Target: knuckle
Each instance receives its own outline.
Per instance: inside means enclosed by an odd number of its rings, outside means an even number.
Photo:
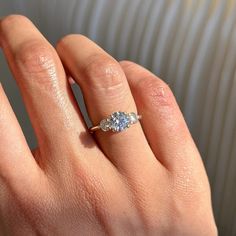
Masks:
[[[41,40],[32,40],[28,42],[25,42],[20,46],[18,50],[15,51],[13,56],[16,64],[23,73],[28,75],[23,77],[29,79],[34,82],[38,82],[41,84],[45,83],[49,84],[55,80],[56,72],[56,65],[53,52],[52,49]]]
[[[116,90],[122,87],[123,83],[123,77],[124,75],[122,70],[116,61],[108,56],[107,55],[95,54],[90,57],[87,64],[84,69],[84,73],[87,78],[87,82],[88,84],[96,89],[104,89],[108,91]]]
[[[154,76],[150,76],[143,79],[137,84],[138,88],[138,90],[143,92],[142,93],[147,97],[148,104],[150,104],[154,106],[154,108],[160,109],[163,107],[169,107],[173,105],[174,103],[174,97],[172,92],[168,85],[165,82],[158,78]]]

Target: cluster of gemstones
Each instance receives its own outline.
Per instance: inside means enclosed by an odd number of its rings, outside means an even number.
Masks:
[[[111,114],[108,118],[104,119],[100,122],[100,127],[103,131],[107,131],[111,130],[114,132],[120,132],[130,127],[130,125],[131,125],[138,122],[139,118],[139,116],[133,112],[129,113],[119,111]]]

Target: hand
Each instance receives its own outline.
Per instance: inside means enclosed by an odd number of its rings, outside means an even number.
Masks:
[[[69,35],[59,41],[55,50],[46,40],[29,20],[22,16],[8,16],[0,21],[0,42],[8,63],[20,90],[34,129],[38,143],[38,148],[31,152],[2,88],[0,88],[0,232],[4,235],[113,235],[192,235],[217,235],[211,205],[209,183],[198,151],[195,146],[179,108],[169,87],[153,74],[135,63],[124,61],[119,63],[94,43],[82,35]],[[125,131],[118,133],[97,131],[93,136],[89,133],[66,76],[62,63],[66,69],[82,90],[89,116],[94,125],[115,111],[137,112],[142,115],[142,120]]]

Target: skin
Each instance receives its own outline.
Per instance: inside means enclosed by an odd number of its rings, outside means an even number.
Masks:
[[[92,41],[81,35],[69,35],[62,38],[54,49],[27,18],[17,15],[11,15],[0,20],[0,43],[7,61],[20,90],[37,138],[38,146],[34,151],[30,150],[2,87],[0,87],[0,235],[153,235],[210,236],[217,235],[211,204],[210,189],[206,173],[200,156],[173,95],[167,84],[150,72],[137,64],[127,61],[118,62]],[[98,131],[93,135],[89,133],[68,81],[74,81],[81,87],[90,119],[95,126],[100,120],[116,111],[137,112],[142,115],[142,120],[125,131],[120,133],[104,132]],[[64,67],[69,75],[70,80],[66,76]]]

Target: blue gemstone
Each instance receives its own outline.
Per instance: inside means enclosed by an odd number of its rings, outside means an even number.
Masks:
[[[114,112],[110,117],[109,121],[110,125],[110,126],[113,132],[114,131],[119,132],[124,130],[129,127],[130,123],[130,119],[129,117],[126,113],[122,112]]]

